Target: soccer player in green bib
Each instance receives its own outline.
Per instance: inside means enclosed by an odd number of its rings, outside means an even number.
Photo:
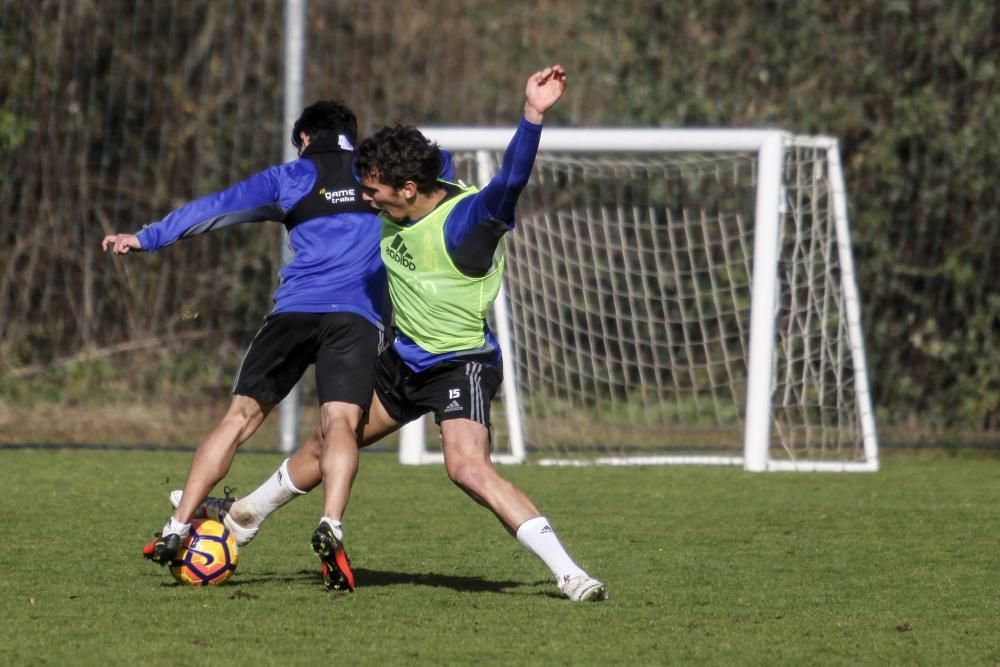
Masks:
[[[557,64],[532,75],[527,82],[524,116],[505,153],[499,172],[483,190],[440,181],[439,149],[412,126],[386,127],[360,144],[354,163],[362,183],[362,196],[372,202],[382,220],[382,257],[387,267],[396,331],[394,344],[379,357],[376,370],[376,393],[365,430],[365,440],[378,438],[431,411],[440,427],[445,464],[450,479],[475,501],[491,510],[512,535],[549,565],[563,593],[572,600],[601,600],[607,595],[604,585],[584,572],[565,551],[545,517],[522,491],[498,474],[490,459],[490,402],[502,381],[499,345],[484,319],[500,288],[504,263],[504,235],[514,227],[514,208],[519,195],[529,179],[540,138],[544,113],[560,99],[566,87],[566,71]]]
[[[396,331],[393,344],[380,355],[376,367],[376,387],[361,445],[370,444],[431,411],[440,428],[446,469],[451,480],[476,502],[489,509],[520,543],[549,567],[562,593],[573,601],[597,601],[607,599],[606,587],[576,564],[565,550],[548,521],[523,491],[499,475],[490,458],[490,403],[502,381],[501,350],[484,317],[499,292],[504,264],[504,235],[514,228],[514,207],[530,176],[539,144],[544,114],[562,97],[567,83],[564,67],[555,64],[531,75],[527,81],[524,115],[505,152],[500,171],[482,190],[441,180],[441,151],[413,126],[386,127],[359,145],[354,164],[361,181],[362,195],[378,211],[382,226],[381,251],[387,270]],[[346,578],[353,589],[353,576],[343,550],[343,527],[340,520],[357,470],[357,448],[342,452],[339,468],[319,471],[317,439],[315,435],[266,482],[247,497],[230,503],[217,498],[204,503],[207,512],[241,524],[255,533],[266,516],[292,498],[322,483],[342,489],[343,504],[337,507],[337,516],[325,516],[313,536],[313,546],[323,562],[326,584]]]

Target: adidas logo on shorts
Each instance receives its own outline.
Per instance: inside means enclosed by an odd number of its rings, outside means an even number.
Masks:
[[[446,413],[452,412],[459,411],[463,409],[461,405],[455,399],[444,408],[443,412]]]

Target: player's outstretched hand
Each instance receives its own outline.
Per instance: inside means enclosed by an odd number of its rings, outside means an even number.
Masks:
[[[113,254],[120,255],[128,253],[132,249],[139,250],[143,249],[136,235],[130,234],[114,234],[105,236],[102,242],[102,251],[112,250]]]
[[[546,111],[554,105],[562,96],[567,84],[567,75],[563,66],[555,64],[531,75],[526,83],[525,118],[532,123],[540,124]]]

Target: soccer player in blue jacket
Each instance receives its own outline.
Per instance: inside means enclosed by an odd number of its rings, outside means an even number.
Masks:
[[[188,203],[136,233],[107,235],[101,246],[119,256],[134,251],[155,252],[178,241],[240,223],[278,221],[286,227],[293,257],[280,271],[280,283],[274,295],[274,307],[251,342],[237,374],[230,408],[195,451],[182,499],[156,539],[144,548],[144,555],[161,564],[169,563],[184,543],[201,502],[229,470],[238,447],[251,437],[274,407],[289,393],[311,363],[316,365],[317,393],[321,408],[319,469],[326,470],[350,468],[352,461],[338,460],[339,453],[354,448],[357,429],[372,397],[375,360],[384,340],[384,321],[388,314],[385,268],[379,256],[380,221],[363,198],[351,167],[358,122],[352,110],[336,101],[320,101],[306,108],[293,126],[291,139],[301,156],[296,160],[269,168],[229,188]]]
[[[382,213],[382,259],[390,268],[389,282],[397,328],[392,346],[380,355],[376,372],[376,394],[364,427],[362,447],[375,441],[430,411],[441,429],[446,469],[452,481],[474,500],[489,509],[516,539],[550,568],[563,595],[574,601],[606,600],[606,587],[571,560],[548,522],[524,492],[500,476],[490,460],[490,402],[501,382],[500,349],[483,316],[496,294],[503,268],[503,236],[514,228],[514,207],[530,176],[539,143],[544,113],[561,98],[566,84],[566,70],[556,64],[533,74],[527,81],[524,115],[506,150],[499,172],[482,191],[438,179],[439,149],[412,126],[387,127],[362,143],[355,159],[365,196]],[[323,456],[317,433],[263,484],[244,499],[209,499],[201,508],[208,515],[222,518],[244,544],[252,538],[268,515],[296,496],[330,479],[316,462]],[[342,544],[343,526],[324,518],[314,536],[314,547],[324,560],[324,579],[328,586],[355,586]],[[344,493],[350,493],[351,470],[334,472]]]

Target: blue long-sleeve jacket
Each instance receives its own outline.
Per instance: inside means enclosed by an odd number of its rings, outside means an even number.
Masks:
[[[369,204],[362,199],[351,168],[353,153],[334,141],[317,140],[308,146],[300,159],[271,167],[222,191],[195,200],[173,211],[162,220],[147,226],[136,234],[144,250],[153,252],[182,239],[241,223],[276,221],[285,224],[293,257],[280,271],[280,283],[274,295],[274,313],[293,312],[350,312],[359,314],[380,328],[388,313],[385,270],[379,255],[380,224]]]

